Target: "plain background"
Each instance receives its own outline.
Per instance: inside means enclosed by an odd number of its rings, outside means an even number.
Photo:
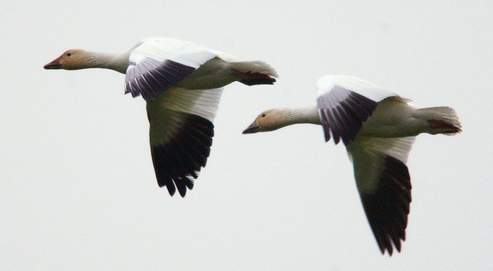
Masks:
[[[0,164],[0,270],[433,270],[492,270],[493,229],[491,168],[493,160],[492,124],[493,48],[493,2],[489,1],[189,1],[62,1],[3,1],[0,10],[2,96],[0,100]],[[74,72],[42,70],[42,66],[69,48],[83,48],[97,51],[121,53],[146,36],[170,36],[192,41],[245,58],[263,60],[275,66],[282,77],[276,86],[249,87],[235,83],[226,88],[216,122],[216,136],[211,156],[194,189],[185,199],[173,197],[156,185],[148,143],[148,128],[143,101],[123,94],[123,76],[112,71],[92,70]],[[324,142],[321,127],[307,125],[285,128],[274,133],[245,136],[240,133],[262,110],[279,106],[302,106],[315,104],[315,80],[322,74],[353,74],[393,90],[423,106],[448,105],[457,109],[465,132],[455,137],[420,135],[408,160],[413,182],[413,201],[403,253],[389,257],[380,254],[363,212],[354,183],[351,166],[343,147]]]

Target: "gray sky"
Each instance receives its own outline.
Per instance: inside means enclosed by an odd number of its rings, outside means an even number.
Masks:
[[[386,270],[491,270],[493,232],[491,166],[493,161],[492,94],[493,74],[493,3],[489,1],[214,1],[150,1],[146,3],[86,0],[81,2],[61,1],[4,1],[0,6],[1,66],[3,95],[0,101],[1,144],[0,201],[0,270]],[[95,70],[74,72],[42,70],[42,66],[68,48],[82,48],[99,51],[123,52],[146,36],[171,36],[188,40],[242,57],[263,60],[275,66],[282,77],[276,86],[249,87],[234,83],[226,89],[216,122],[216,136],[211,156],[194,189],[186,198],[170,198],[166,190],[158,189],[151,162],[144,102],[123,94],[123,76],[111,71]],[[240,133],[261,110],[278,106],[303,106],[313,104],[316,96],[315,81],[321,74],[354,74],[395,91],[423,106],[448,105],[456,109],[463,123],[464,133],[455,137],[423,135],[418,138],[408,162],[413,184],[413,199],[406,241],[401,255],[381,256],[360,204],[349,161],[343,147],[323,143],[322,128],[310,125],[285,128],[275,133],[244,136]]]

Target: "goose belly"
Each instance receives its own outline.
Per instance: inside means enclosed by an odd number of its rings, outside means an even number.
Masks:
[[[398,97],[392,97],[379,102],[374,112],[363,124],[359,134],[363,136],[380,137],[401,137],[414,136],[420,133],[424,124],[422,120],[414,118],[413,115],[416,109],[408,104],[407,102]]]

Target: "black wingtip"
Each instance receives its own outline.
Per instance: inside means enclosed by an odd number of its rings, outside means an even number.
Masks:
[[[159,188],[160,187],[166,187],[167,190],[170,196],[174,196],[176,192],[177,189],[181,197],[185,197],[187,192],[187,190],[192,190],[194,186],[194,182],[191,178],[187,177],[180,177],[172,178],[168,176],[169,177],[164,177],[160,176],[162,177],[157,179]],[[197,176],[196,173],[195,176]]]
[[[384,166],[377,189],[372,193],[362,193],[361,197],[367,218],[380,250],[382,254],[388,253],[389,257],[393,255],[394,249],[399,253],[402,247],[402,243],[406,238],[407,218],[411,201],[410,193],[411,191],[410,175],[407,167],[403,162],[391,156],[385,156],[384,161]]]
[[[183,129],[181,129],[171,138],[165,144],[157,145],[151,145],[151,154],[158,185],[161,187],[165,186],[172,197],[177,189],[181,197],[185,197],[188,190],[192,190],[194,183],[193,179],[196,179],[202,167],[205,167],[212,143],[214,125],[209,120],[195,115],[187,114],[183,113],[181,117],[183,120]],[[151,129],[153,129],[151,119]]]
[[[176,188],[174,184],[172,184],[174,183],[170,181],[170,182],[165,185],[167,189],[170,196],[174,196],[175,192],[176,192]]]

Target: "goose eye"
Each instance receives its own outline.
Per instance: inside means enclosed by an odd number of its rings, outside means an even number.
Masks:
[[[264,113],[262,114],[261,115],[262,118],[266,116],[266,114]]]
[[[67,55],[69,58],[72,54],[71,53],[67,53]]]

